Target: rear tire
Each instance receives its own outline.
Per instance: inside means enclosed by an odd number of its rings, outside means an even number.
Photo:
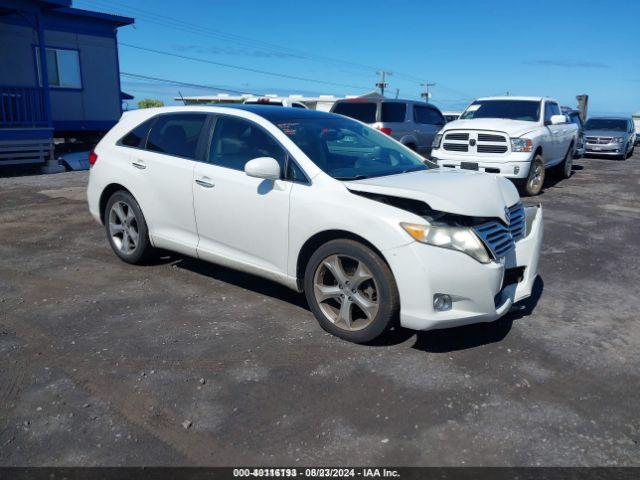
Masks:
[[[399,311],[399,295],[394,277],[389,267],[377,253],[357,241],[345,239],[336,239],[328,242],[317,249],[310,259],[306,267],[304,279],[304,289],[309,306],[323,329],[332,334],[349,341],[357,343],[368,343],[384,333],[393,325]]]
[[[146,262],[153,253],[153,248],[149,240],[147,224],[138,203],[130,193],[120,190],[111,195],[105,207],[104,220],[107,238],[115,254],[124,261],[131,264],[141,264]]]
[[[559,178],[566,179],[570,178],[572,173],[572,167],[574,155],[574,149],[573,144],[571,144],[562,162],[554,168],[554,176]]]
[[[541,191],[544,183],[545,175],[545,167],[541,154],[536,154],[532,160],[528,175],[524,187],[524,191],[527,196],[537,196]]]

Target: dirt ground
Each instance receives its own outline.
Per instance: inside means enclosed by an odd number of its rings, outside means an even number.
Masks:
[[[522,308],[491,324],[419,333],[399,329],[375,345],[358,346],[323,333],[308,309],[302,296],[269,281],[179,256],[166,256],[150,266],[134,267],[121,262],[110,250],[102,228],[90,218],[84,197],[87,172],[0,178],[0,465],[368,465],[640,465],[640,154],[626,161],[590,158],[576,161],[572,179],[548,184],[540,198],[546,212],[545,239],[536,294]]]

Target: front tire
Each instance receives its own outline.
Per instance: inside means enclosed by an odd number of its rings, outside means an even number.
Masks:
[[[399,296],[394,277],[388,266],[378,254],[366,246],[354,240],[340,239],[330,241],[320,247],[311,257],[306,267],[304,279],[304,289],[309,306],[323,329],[343,339],[357,343],[367,343],[380,336],[390,328],[399,311]]]
[[[532,160],[528,175],[524,187],[525,193],[529,196],[537,196],[541,191],[544,183],[545,175],[545,167],[541,154],[536,154]]]
[[[151,256],[153,249],[148,236],[148,228],[143,214],[135,198],[129,193],[125,191],[117,191],[109,199],[106,205],[104,215],[107,238],[114,252],[119,258],[128,263],[135,264],[144,263]]]

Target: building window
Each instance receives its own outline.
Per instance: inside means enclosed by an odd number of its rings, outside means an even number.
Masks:
[[[50,87],[67,88],[74,88],[78,89],[82,88],[79,57],[79,52],[74,50],[50,48],[46,48],[47,76]],[[39,48],[36,46],[35,51],[38,74],[39,84],[42,85],[42,80]]]

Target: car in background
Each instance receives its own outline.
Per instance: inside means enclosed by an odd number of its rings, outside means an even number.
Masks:
[[[577,142],[577,126],[568,122],[568,117],[562,114],[557,101],[544,97],[529,97],[501,96],[477,99],[469,105],[458,120],[446,124],[435,138],[431,159],[443,167],[482,171],[507,177],[522,186],[525,194],[536,195],[541,192],[547,169],[553,168],[553,173],[563,179],[571,176],[574,152]]]
[[[173,107],[141,109],[127,115],[102,139],[90,155],[91,168],[87,193],[90,213],[104,228],[108,243],[119,258],[128,263],[144,263],[158,247],[248,272],[274,281],[305,294],[311,310],[324,330],[358,343],[371,341],[396,324],[416,330],[428,330],[496,320],[509,312],[514,303],[530,296],[536,279],[543,232],[543,208],[523,205],[516,189],[508,180],[481,173],[440,169],[380,131],[344,116],[311,110],[248,105]]]
[[[267,96],[265,97],[250,97],[243,101],[243,104],[256,105],[275,106],[297,108],[308,109],[308,107],[303,103],[299,101],[293,100],[289,98],[277,97],[273,97]]]
[[[561,110],[568,118],[570,122],[575,124],[578,128],[577,139],[576,146],[575,147],[574,158],[580,158],[584,155],[585,151],[584,140],[584,122],[583,122],[579,111],[568,107],[562,107]]]
[[[431,152],[431,147],[436,134],[446,121],[439,109],[433,105],[425,102],[395,99],[357,97],[336,101],[332,108],[331,112],[349,117],[358,120],[371,126],[390,136],[409,148],[428,158]]]
[[[462,112],[442,111],[442,113],[447,123],[457,120],[460,116]]]
[[[585,153],[589,155],[594,155],[613,156],[619,159],[624,160],[633,154],[635,145],[636,135],[634,121],[629,117],[593,117],[588,119],[584,126],[585,144]]]

